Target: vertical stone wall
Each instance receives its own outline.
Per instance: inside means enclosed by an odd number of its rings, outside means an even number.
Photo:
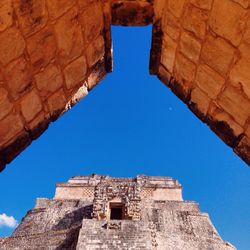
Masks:
[[[156,74],[180,98],[186,103],[189,107],[202,121],[207,123],[216,134],[226,143],[245,161],[250,165],[250,71],[250,0],[245,0],[155,0],[154,30],[158,36],[154,35],[157,42],[156,50],[152,54],[153,65],[150,72]]]
[[[141,207],[140,186],[135,182],[120,182],[116,183],[111,180],[104,183],[100,183],[95,187],[95,191],[93,205],[93,218],[100,220],[104,220],[105,219],[109,220],[109,209],[110,211],[109,203],[115,200],[119,199],[119,202],[123,203],[125,211],[124,212],[125,219],[139,220],[141,216]]]
[[[106,3],[100,0],[59,0],[7,0],[0,3],[0,120],[0,170],[35,139],[48,127],[49,123],[57,118],[88,93],[111,68],[105,66],[112,57],[106,56],[105,40],[111,41],[109,37],[110,21],[104,16]]]

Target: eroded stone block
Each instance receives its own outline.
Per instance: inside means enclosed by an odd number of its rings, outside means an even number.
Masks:
[[[179,38],[180,32],[180,23],[176,17],[174,16],[169,12],[165,11],[164,15],[163,13],[162,24],[162,30],[169,35],[172,39],[177,40]]]
[[[0,6],[0,32],[5,30],[7,28],[11,26],[13,22],[13,13],[12,0],[3,0],[5,1],[1,1]]]
[[[241,157],[250,165],[250,153],[249,155],[250,149],[250,138],[245,136],[245,138],[244,136],[235,150],[236,153]]]
[[[20,117],[18,114],[11,113],[11,114],[7,116],[7,117],[0,121],[0,146],[2,146],[15,137],[18,133],[22,131],[24,126]]]
[[[185,1],[186,0],[169,0],[168,3],[168,8],[172,14],[173,14],[177,17],[179,18],[179,16],[180,18],[183,12]]]
[[[230,114],[232,115],[236,122],[242,126],[243,126],[250,115],[250,104],[249,100],[244,97],[241,90],[232,86],[228,86],[223,92],[218,102],[220,106]]]
[[[190,34],[186,32],[183,32],[180,39],[180,51],[190,60],[196,63],[198,62],[200,54],[201,48],[201,43]]]
[[[50,0],[48,1],[47,1],[49,13],[50,18],[52,19],[56,19],[68,11],[72,6],[76,4],[76,0],[57,0]]]
[[[250,4],[250,0],[232,0],[235,2],[239,3],[242,7],[247,8],[248,8]]]
[[[13,60],[17,58],[21,55],[23,54],[25,47],[25,42],[19,30],[15,27],[8,29],[0,34],[0,52],[1,50],[0,57],[0,62],[4,65],[6,65]]]
[[[8,66],[6,69],[5,74],[6,72],[6,78],[8,86],[9,86],[12,97],[16,100],[18,99],[26,93],[31,88],[33,83],[32,76],[32,71],[31,67],[27,61],[23,58],[19,58],[18,60],[14,61],[10,64]]]
[[[242,44],[239,49],[240,49],[241,55],[239,60],[233,67],[230,73],[230,80],[233,84],[237,86],[238,85],[243,88],[244,91],[246,95],[250,98],[250,71],[249,73],[250,65],[250,45]]]
[[[62,72],[61,71],[58,65],[52,64],[47,67],[41,72],[36,75],[35,76],[36,83],[41,97],[45,98],[49,96],[49,95],[53,93],[62,86],[63,82]]]
[[[163,47],[161,57],[161,62],[168,70],[168,71],[172,73],[175,61],[175,57],[177,45],[177,43],[168,36],[166,35],[164,35],[163,42]]]
[[[224,128],[223,130],[223,125],[219,126],[217,126],[217,131],[221,137],[228,145],[235,146],[238,142],[238,137],[240,137],[244,132],[244,131],[243,127],[238,124],[231,115],[224,110],[220,107],[214,102],[212,102],[208,113],[211,118],[219,124],[224,124]]]
[[[40,98],[35,90],[32,90],[31,92],[24,96],[24,97],[21,102],[21,110],[24,117],[27,122],[29,122],[41,111],[43,106],[42,105]]]
[[[201,114],[205,116],[207,113],[209,107],[210,101],[210,100],[206,94],[198,88],[196,88],[192,90],[191,95],[191,99],[190,102],[192,103],[190,104],[195,106],[196,112],[200,112]]]
[[[90,43],[94,41],[102,32],[104,27],[104,18],[103,13],[100,2],[99,2],[89,6],[88,8],[84,9],[84,10],[80,16],[80,22],[82,26],[83,30],[84,40],[84,44],[85,46]]]
[[[67,88],[70,89],[78,85],[79,85],[85,80],[87,71],[87,66],[85,57],[81,56],[83,57],[81,57],[74,61],[64,69],[64,72],[66,83]]]
[[[57,40],[59,52],[59,55],[63,64],[66,65],[71,61],[78,57],[82,54],[84,47],[81,27],[79,23],[79,14],[77,8],[73,8],[65,15],[60,18],[56,23],[54,27],[55,27],[55,32]]]
[[[197,7],[201,9],[208,10],[210,10],[212,6],[213,0],[190,0],[191,3]]]
[[[0,88],[0,121],[3,118],[12,110],[13,106],[8,97],[8,92],[5,88],[1,87]]]
[[[149,1],[124,1],[115,0],[112,4],[111,10],[112,22],[113,25],[136,26],[142,26],[150,24],[152,22],[154,13],[153,12],[153,6],[151,2]]]
[[[26,37],[38,31],[43,28],[46,24],[48,19],[48,15],[46,7],[46,1],[44,0],[35,1],[27,0],[13,0],[14,7],[20,24],[22,28],[23,32]]]
[[[181,80],[182,79],[187,80],[185,81],[191,82],[194,80],[196,68],[196,65],[187,59],[187,58],[180,54],[177,55],[175,63],[175,68],[174,72],[176,76],[176,78]]]
[[[221,90],[226,80],[215,71],[213,70],[208,66],[204,64],[205,65],[200,65],[198,68],[195,80],[196,83],[210,98],[215,99]]]
[[[245,26],[246,25],[247,11],[238,4],[233,1],[225,0],[215,0],[213,6],[211,14],[209,20],[209,24],[210,26],[213,30],[215,32],[219,35],[229,40],[233,45],[237,46],[239,45],[242,38]]]
[[[65,111],[66,102],[66,98],[63,89],[61,89],[55,93],[51,96],[49,97],[48,101],[48,105],[51,117],[53,118],[51,119],[55,119]]]
[[[32,63],[35,70],[37,71],[46,66],[56,55],[57,48],[55,39],[53,33],[52,29],[49,27],[47,27],[27,39],[27,49]]]
[[[183,23],[183,27],[187,30],[194,33],[198,38],[203,39],[205,38],[207,22],[208,17],[207,12],[204,11],[191,5],[188,5],[186,8]]]
[[[105,49],[104,45],[105,46],[103,37],[101,36],[99,36],[95,41],[88,46],[86,53],[87,58],[88,66],[91,67],[97,63],[98,61],[104,57]]]
[[[214,36],[209,36],[203,46],[201,54],[201,58],[204,63],[207,64],[216,71],[222,75],[224,75],[228,72],[230,64],[231,64],[234,57],[234,55],[235,49],[228,43],[224,40],[220,38],[212,37]]]

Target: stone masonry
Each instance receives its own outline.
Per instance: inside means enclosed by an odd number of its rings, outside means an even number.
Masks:
[[[56,193],[52,200],[39,198],[36,203],[36,207],[29,211],[11,237],[0,239],[0,250],[7,250],[45,250],[61,249],[94,250],[98,249],[117,250],[193,250],[197,249],[208,250],[231,250],[235,249],[231,244],[222,240],[210,220],[208,214],[200,212],[198,205],[194,202],[182,200],[182,187],[178,182],[169,177],[149,177],[141,175],[134,178],[112,178],[108,176],[91,175],[73,177],[66,183],[57,184]],[[116,208],[120,213],[120,217],[112,218]]]
[[[205,123],[248,164],[250,164],[250,75],[249,71],[250,63],[250,0],[59,0],[2,0],[0,6],[0,171],[34,140],[39,137],[50,124],[87,94],[106,74],[112,71],[112,45],[110,29],[111,25],[139,26],[153,24],[150,66],[150,73],[156,75]]]

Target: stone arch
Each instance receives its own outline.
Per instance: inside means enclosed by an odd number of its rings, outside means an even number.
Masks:
[[[54,121],[82,98],[108,73],[112,71],[112,50],[110,24],[128,26],[153,24],[150,66],[150,73],[156,75],[164,83],[204,122],[249,165],[250,161],[250,77],[248,70],[250,63],[250,20],[249,1],[229,0],[120,0],[76,0],[72,1],[30,0],[8,0],[0,4],[0,160],[0,171],[34,140],[40,136],[48,126],[50,122]]]

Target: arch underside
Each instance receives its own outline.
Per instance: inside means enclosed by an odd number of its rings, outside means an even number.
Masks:
[[[108,73],[112,71],[112,56],[111,25],[138,26],[153,24],[149,72],[155,75],[181,99],[195,115],[205,123],[248,164],[250,164],[250,76],[248,71],[250,64],[250,20],[249,1],[217,0],[212,1],[194,0],[101,0],[85,0],[63,1],[35,0],[31,1],[11,0],[0,3],[0,80],[0,171],[46,130],[49,125],[86,95]]]

